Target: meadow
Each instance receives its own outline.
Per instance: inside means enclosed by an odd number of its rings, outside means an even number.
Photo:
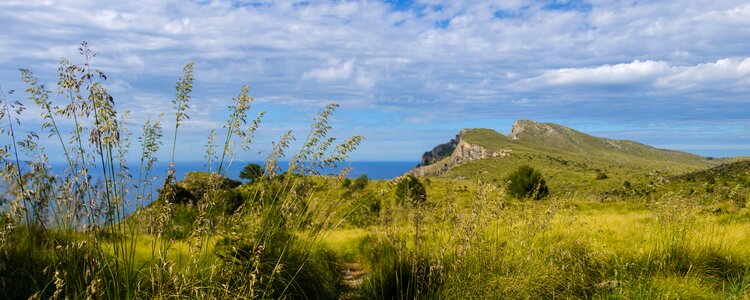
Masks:
[[[115,99],[106,91],[106,75],[93,67],[95,53],[83,43],[80,65],[61,59],[57,91],[50,91],[27,69],[20,72],[28,87],[23,101],[10,101],[3,93],[0,109],[4,139],[0,160],[3,169],[0,226],[0,295],[9,299],[173,299],[281,299],[585,299],[750,299],[750,210],[747,206],[747,168],[700,172],[704,166],[688,163],[671,168],[673,174],[687,174],[661,181],[644,173],[656,166],[653,162],[634,159],[635,168],[592,160],[579,154],[559,158],[530,148],[517,148],[510,167],[526,163],[537,167],[548,180],[551,195],[539,200],[511,197],[507,191],[506,170],[493,170],[474,161],[441,175],[417,178],[406,175],[392,180],[347,179],[345,169],[339,174],[320,174],[335,165],[342,165],[364,138],[358,135],[339,142],[331,137],[330,117],[337,107],[334,103],[321,109],[299,149],[289,156],[292,132],[278,138],[262,167],[262,175],[238,182],[226,167],[248,150],[264,113],[249,118],[253,101],[246,86],[231,100],[224,129],[211,131],[206,144],[205,164],[216,167],[174,178],[180,124],[189,118],[193,79],[192,62],[177,80],[173,114],[174,136],[164,136],[161,120],[148,121],[135,138],[127,129],[127,113],[118,113]],[[39,135],[58,140],[67,166],[61,174],[52,174],[48,155],[38,145]],[[45,122],[40,132],[19,132],[20,116],[32,104]],[[158,160],[171,162],[164,181],[153,181],[152,167]],[[138,170],[125,168],[127,154],[136,150],[140,158]],[[607,169],[609,179],[595,179],[594,171]],[[168,159],[155,156],[162,147],[172,152]],[[69,133],[57,126],[64,122],[75,124]],[[124,214],[125,207],[138,207],[133,214]],[[290,160],[283,171],[279,166],[281,159]],[[565,170],[582,169],[575,177]]]

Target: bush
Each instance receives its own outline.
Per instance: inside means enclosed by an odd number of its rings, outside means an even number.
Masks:
[[[398,180],[396,187],[396,197],[400,205],[406,200],[412,201],[413,204],[420,204],[425,202],[427,197],[425,189],[423,185],[415,176],[411,175],[407,175]]]
[[[160,191],[158,198],[161,201],[167,201],[174,204],[188,204],[186,203],[195,204],[200,200],[190,190],[186,188],[181,185],[175,184],[170,184]],[[167,187],[172,195],[169,197],[166,196],[167,192]]]
[[[540,173],[527,165],[521,166],[507,178],[508,183],[507,190],[508,194],[518,199],[525,198],[530,198],[538,200],[546,197],[549,193],[549,191],[545,181]]]
[[[356,179],[351,187],[352,190],[361,190],[365,188],[369,182],[369,178],[365,175],[364,174],[362,175]]]
[[[596,174],[596,180],[603,180],[608,178],[607,174],[603,172],[599,171]]]
[[[239,175],[240,178],[243,179],[249,180],[254,183],[257,179],[262,177],[263,175],[263,167],[258,164],[254,163],[250,163],[245,166],[241,171]]]
[[[351,180],[348,178],[344,178],[341,183],[342,187],[347,188],[351,185]]]

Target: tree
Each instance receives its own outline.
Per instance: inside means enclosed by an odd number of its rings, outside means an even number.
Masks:
[[[351,180],[348,178],[344,178],[341,184],[343,186],[341,187],[348,188],[351,184]]]
[[[413,204],[417,205],[425,202],[427,197],[425,188],[421,182],[415,176],[411,175],[406,175],[399,180],[396,186],[396,197],[400,204],[406,201],[412,201]]]
[[[252,181],[254,182],[263,175],[263,168],[258,164],[254,163],[250,163],[245,166],[241,171],[239,175],[240,178]]]
[[[355,179],[355,180],[351,188],[353,189],[351,190],[361,190],[365,188],[369,182],[369,178],[364,174],[356,179]]]
[[[549,191],[545,181],[540,173],[527,165],[522,165],[507,178],[508,185],[507,190],[508,194],[516,198],[530,198],[538,200],[546,197],[549,193]]]

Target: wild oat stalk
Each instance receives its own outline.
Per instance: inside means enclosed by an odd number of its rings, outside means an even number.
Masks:
[[[216,133],[215,129],[211,129],[208,138],[207,143],[205,146],[205,153],[204,158],[206,161],[206,166],[209,173],[211,173],[213,169],[212,165],[214,161],[219,158],[216,155],[216,142],[215,144],[216,137]]]
[[[31,218],[25,203],[30,201],[30,193],[26,192],[24,176],[22,174],[22,169],[18,147],[19,143],[16,138],[16,132],[13,124],[20,126],[20,115],[26,109],[24,105],[18,101],[9,104],[6,98],[4,92],[0,91],[2,98],[3,106],[0,115],[7,118],[9,131],[8,129],[7,133],[11,138],[11,144],[7,146],[5,151],[12,154],[12,162],[6,163],[4,174],[10,177],[6,182],[11,185],[10,187],[14,192],[15,196],[16,207],[23,211],[27,226],[31,224]],[[34,133],[30,131],[29,136],[29,141],[33,137]],[[28,238],[32,238],[30,230]]]
[[[170,165],[173,167],[174,161],[178,129],[183,121],[190,118],[186,111],[189,106],[193,84],[194,77],[193,76],[193,72],[194,62],[190,62],[183,67],[183,75],[179,77],[175,88],[177,93],[175,99],[172,100],[175,110],[175,126],[173,138],[172,152],[171,156]]]
[[[285,151],[289,148],[290,142],[294,140],[291,129],[283,135],[278,142],[272,142],[272,149],[267,158],[265,164],[265,171],[264,176],[271,178],[275,177],[276,173],[278,170],[278,163],[279,159],[285,157]]]
[[[49,130],[49,138],[55,137],[59,142],[67,164],[68,171],[72,174],[77,174],[77,163],[75,158],[71,156],[67,146],[60,131],[55,117],[59,109],[53,105],[50,99],[50,91],[46,89],[45,85],[39,83],[37,77],[30,71],[26,69],[19,69],[23,80],[29,86],[25,92],[29,95],[28,99],[35,103],[40,109],[43,121],[42,130]],[[55,205],[57,212],[54,217],[58,220],[57,225],[71,231],[78,227],[80,202],[75,200],[80,199],[76,194],[82,194],[80,184],[78,180],[74,180],[73,185],[75,188],[72,197],[60,197],[61,202]]]
[[[228,163],[230,166],[233,158],[232,145],[232,138],[235,136],[242,138],[243,143],[242,148],[243,150],[247,150],[249,146],[250,140],[258,126],[264,113],[261,112],[252,122],[247,131],[241,129],[241,127],[247,123],[247,111],[251,108],[251,104],[254,99],[248,95],[249,88],[246,84],[242,89],[238,97],[233,99],[236,102],[235,105],[229,106],[231,113],[224,127],[227,131],[226,138],[223,147],[222,154],[217,172],[223,175],[222,172],[224,163],[227,156],[232,157]]]
[[[58,94],[64,94],[69,103],[63,107],[57,109],[55,113],[59,116],[66,119],[73,119],[74,128],[68,143],[76,149],[75,156],[72,160],[73,169],[71,171],[74,175],[72,179],[75,186],[75,196],[77,201],[76,205],[82,210],[88,220],[88,224],[94,224],[95,220],[92,193],[87,160],[86,150],[84,147],[82,136],[86,129],[78,119],[87,117],[90,110],[87,102],[83,100],[81,93],[81,88],[83,81],[78,79],[76,75],[80,69],[65,58],[61,58],[58,70]],[[88,205],[86,202],[86,197],[88,197]]]
[[[289,173],[295,173],[300,172],[313,174],[317,172],[315,166],[304,167],[304,163],[313,163],[323,156],[326,148],[336,140],[333,138],[327,138],[328,132],[333,127],[328,124],[329,117],[339,105],[332,102],[319,112],[317,117],[313,121],[310,131],[305,141],[299,151],[292,158],[289,164]]]
[[[158,160],[156,154],[162,145],[162,140],[163,134],[160,120],[158,118],[152,123],[150,119],[146,120],[142,130],[142,136],[138,138],[142,151],[139,168],[139,174],[136,200],[138,201],[137,205],[144,203],[144,200],[151,200],[152,195],[150,191],[151,181],[150,179],[153,166]]]
[[[194,62],[190,62],[183,67],[183,75],[179,77],[175,87],[176,91],[175,99],[172,100],[173,106],[175,110],[175,124],[173,138],[171,157],[170,162],[162,191],[165,196],[164,198],[166,202],[173,201],[174,193],[172,186],[175,180],[174,175],[175,174],[174,165],[178,130],[182,122],[190,118],[186,111],[188,109],[194,80],[193,73]]]

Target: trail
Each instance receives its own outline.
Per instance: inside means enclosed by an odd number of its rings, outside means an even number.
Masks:
[[[345,262],[339,266],[339,272],[342,278],[342,282],[341,283],[343,290],[339,298],[341,300],[349,300],[358,299],[358,298],[355,292],[357,288],[361,285],[365,277],[369,275],[370,273],[361,262]]]

